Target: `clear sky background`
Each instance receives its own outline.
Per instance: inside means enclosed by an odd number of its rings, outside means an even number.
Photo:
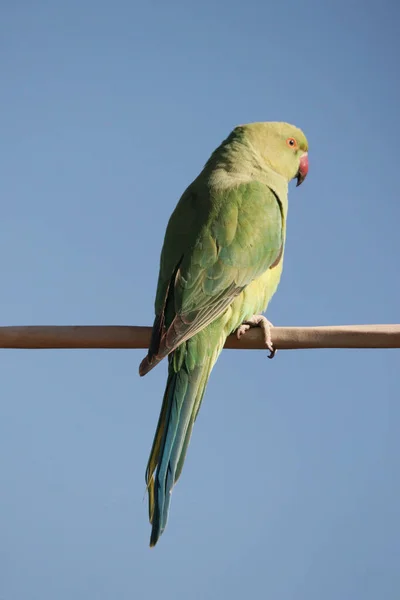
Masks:
[[[400,322],[399,239],[399,34],[400,7],[397,1],[274,2],[258,1],[147,2],[78,0],[3,2],[0,11],[0,168],[1,216],[0,221],[1,325],[66,324],[151,324],[160,250],[167,219],[184,188],[198,173],[211,152],[237,123],[261,120],[287,120],[303,128],[310,143],[310,173],[298,191],[291,183],[287,248],[282,282],[268,314],[277,326]],[[280,352],[272,362],[263,351],[225,351],[215,367],[192,439],[183,475],[174,491],[168,528],[156,548],[150,551],[144,473],[166,380],[166,363],[141,380],[136,371],[144,351],[1,351],[0,356],[0,600],[212,599],[257,597],[278,600],[396,600],[400,597],[399,370],[400,350],[335,350]]]

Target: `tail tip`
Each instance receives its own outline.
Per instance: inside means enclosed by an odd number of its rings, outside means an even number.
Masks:
[[[162,533],[162,531],[158,530],[159,529],[155,530],[153,526],[153,528],[151,533],[149,547],[153,549],[156,545]]]

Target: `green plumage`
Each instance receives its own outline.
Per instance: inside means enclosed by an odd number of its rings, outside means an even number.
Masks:
[[[146,472],[149,497],[149,514],[152,525],[151,546],[155,544],[166,526],[171,491],[181,472],[193,425],[199,410],[208,378],[227,336],[245,320],[265,309],[278,284],[282,267],[287,208],[287,183],[299,173],[300,159],[307,151],[307,142],[301,130],[284,123],[256,123],[236,128],[212,155],[202,172],[184,193],[169,221],[162,251],[155,307],[156,316],[148,355],[141,363],[140,374],[145,374],[168,354],[169,374],[161,412]],[[290,139],[295,139],[296,147],[291,147]]]

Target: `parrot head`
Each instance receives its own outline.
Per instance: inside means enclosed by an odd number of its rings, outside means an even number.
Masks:
[[[261,168],[265,167],[270,168],[288,181],[297,178],[297,186],[301,184],[307,176],[308,170],[308,143],[304,133],[298,128],[285,122],[260,122],[239,126],[234,131],[238,133],[242,139],[250,145],[254,153]]]

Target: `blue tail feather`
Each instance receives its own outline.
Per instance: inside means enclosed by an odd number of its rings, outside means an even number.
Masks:
[[[172,358],[171,356],[165,401],[168,405],[163,422],[159,423],[159,427],[163,427],[162,438],[157,458],[157,466],[154,484],[154,508],[152,512],[152,528],[150,545],[154,546],[163,532],[167,523],[171,494],[176,478],[177,469],[183,449],[186,451],[188,441],[187,436],[188,430],[191,426],[193,413],[195,408],[199,385],[203,380],[202,376],[203,367],[196,367],[189,372],[183,363],[178,372],[174,372]],[[153,475],[148,472],[147,477]]]

